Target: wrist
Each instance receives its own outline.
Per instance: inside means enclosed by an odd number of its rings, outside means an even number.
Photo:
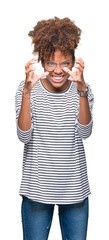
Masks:
[[[31,91],[24,85],[23,92],[25,95],[30,95]]]
[[[85,81],[83,81],[77,84],[77,90],[80,92],[86,92],[87,87]]]
[[[81,97],[87,97],[88,95],[88,88],[87,85],[85,91],[79,91],[77,88],[78,95]]]
[[[29,91],[27,91],[29,90],[24,87],[23,92],[23,97],[26,98],[30,98],[30,96],[31,92]]]

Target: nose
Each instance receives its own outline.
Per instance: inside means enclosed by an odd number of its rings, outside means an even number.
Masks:
[[[55,69],[54,72],[58,74],[62,73],[62,70],[60,65],[58,64],[57,64]]]

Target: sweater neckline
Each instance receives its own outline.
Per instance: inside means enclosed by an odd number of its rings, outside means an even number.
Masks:
[[[65,91],[56,93],[57,92],[53,92],[47,89],[46,89],[41,80],[40,78],[39,82],[41,87],[45,92],[50,94],[56,96],[64,95],[69,92],[73,83],[74,82],[70,82],[69,86],[68,87]]]

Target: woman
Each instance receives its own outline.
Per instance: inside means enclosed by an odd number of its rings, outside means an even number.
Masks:
[[[83,74],[84,68],[84,62],[81,58],[75,59],[75,50],[77,47],[80,39],[81,31],[69,18],[60,19],[55,17],[54,19],[39,21],[32,31],[28,32],[31,37],[34,45],[34,53],[38,53],[38,59],[34,58],[25,65],[26,80],[19,85],[16,95],[16,109],[17,129],[18,137],[24,144],[23,167],[23,172],[20,190],[20,194],[22,197],[22,210],[23,240],[47,240],[52,220],[54,207],[56,203],[58,206],[61,231],[63,240],[86,240],[88,217],[88,198],[90,191],[88,180],[85,153],[82,139],[89,137],[91,133],[93,120],[92,119],[93,95],[90,86],[85,82]],[[40,75],[35,74],[35,64],[37,60],[41,62],[45,72]]]

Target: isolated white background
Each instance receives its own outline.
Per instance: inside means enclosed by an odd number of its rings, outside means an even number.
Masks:
[[[108,151],[109,149],[109,142],[108,138],[109,134],[108,114],[109,96],[109,66],[109,28],[108,1],[82,0],[53,1],[49,0],[44,1],[40,0],[33,0],[29,1],[25,0],[20,1],[12,0],[8,1],[4,0],[1,4],[0,9],[0,122],[1,129],[0,134],[1,144],[0,153],[0,216],[1,222],[0,239],[22,240],[21,209],[21,197],[18,195],[22,171],[22,166],[23,144],[17,139],[15,117],[15,96],[16,90],[20,82],[25,79],[25,72],[24,67],[25,63],[33,57],[32,52],[31,40],[28,36],[28,32],[34,27],[38,20],[51,18],[55,16],[62,17],[70,17],[83,30],[81,42],[75,55],[82,57],[85,62],[85,68],[84,75],[85,79],[91,86],[94,93],[95,99],[93,114],[94,116],[94,122],[93,133],[90,138],[84,141],[86,151],[88,172],[91,190],[92,193],[89,198],[90,204],[90,213],[87,240],[98,240],[109,239],[109,173],[109,163],[108,165],[109,157]],[[61,236],[58,218],[58,210],[56,206],[49,238],[49,240],[60,240]],[[43,70],[38,68],[39,72]]]

